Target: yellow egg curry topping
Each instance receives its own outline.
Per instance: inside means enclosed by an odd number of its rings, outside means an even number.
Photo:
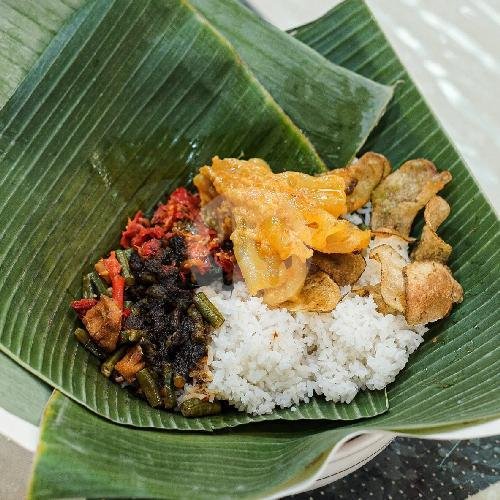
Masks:
[[[366,248],[370,240],[370,231],[361,230],[346,220],[339,219],[347,210],[344,178],[331,173],[317,177],[297,172],[273,173],[267,163],[261,159],[242,160],[231,158],[225,160],[214,156],[211,166],[203,166],[193,182],[199,191],[206,215],[215,212],[227,214],[224,224],[220,224],[221,217],[212,217],[230,233],[235,255],[243,276],[251,294],[262,292],[265,303],[274,306],[293,299],[300,293],[306,278],[309,260],[315,250],[325,253],[350,253]]]

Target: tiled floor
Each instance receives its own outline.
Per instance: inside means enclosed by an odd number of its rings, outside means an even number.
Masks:
[[[354,473],[328,486],[303,494],[290,497],[298,500],[321,499],[350,500],[367,499],[380,500],[403,499],[444,499],[463,500],[487,488],[498,481],[500,470],[499,456],[500,452],[500,440],[496,438],[487,438],[479,440],[449,441],[432,441],[404,438],[397,438],[376,458]],[[500,492],[497,488],[497,493],[500,498]]]

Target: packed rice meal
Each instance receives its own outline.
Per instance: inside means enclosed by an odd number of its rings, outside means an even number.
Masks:
[[[264,160],[213,159],[211,165],[202,166],[194,179],[195,193],[180,186],[147,218],[141,211],[129,220],[121,236],[120,248],[101,258],[83,279],[83,298],[70,303],[84,326],[75,330],[75,338],[102,362],[100,372],[147,401],[152,407],[181,412],[186,418],[216,414],[233,408],[253,414],[268,414],[276,408],[293,408],[317,395],[333,402],[350,403],[360,390],[380,390],[393,381],[422,341],[428,325],[448,315],[454,304],[462,301],[463,290],[446,265],[452,249],[436,232],[451,211],[448,203],[436,194],[452,179],[448,171],[438,172],[433,162],[421,159],[409,160],[393,173],[388,160],[380,154],[367,153],[347,167],[316,176],[293,172],[273,173]],[[417,240],[410,235],[415,216],[423,209],[424,226]]]

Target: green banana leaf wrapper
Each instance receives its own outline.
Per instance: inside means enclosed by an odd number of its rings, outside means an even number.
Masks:
[[[387,85],[399,81],[393,102],[363,148],[386,154],[396,166],[408,158],[425,157],[434,161],[440,169],[449,169],[455,178],[443,193],[453,209],[441,232],[454,249],[450,266],[465,290],[465,300],[444,320],[433,326],[424,343],[388,390],[390,411],[373,418],[354,422],[268,422],[205,434],[194,432],[164,432],[113,425],[108,418],[119,421],[119,410],[113,410],[103,419],[57,392],[46,409],[31,489],[34,499],[75,496],[104,497],[180,498],[197,495],[208,498],[225,496],[260,497],[274,493],[318,470],[332,446],[353,432],[376,429],[422,432],[449,426],[462,427],[473,421],[495,418],[500,414],[498,357],[500,238],[498,220],[454,148],[404,70],[364,3],[358,0],[347,0],[321,19],[298,30],[294,36],[335,63]],[[66,377],[76,377],[68,367],[61,374],[57,354],[61,348],[78,362],[77,348],[71,345],[71,325],[65,331],[55,308],[50,309],[64,293],[66,303],[78,289],[79,274],[50,289],[53,296],[26,296],[27,287],[20,291],[15,287],[46,276],[55,279],[57,267],[50,260],[50,253],[36,253],[48,238],[36,233],[42,227],[28,206],[19,213],[28,216],[15,234],[19,241],[30,241],[26,252],[38,266],[37,274],[19,270],[13,275],[2,272],[2,350],[52,384],[62,388]],[[37,166],[40,158],[54,159],[58,148],[50,149],[51,134],[58,137],[50,123],[49,105],[42,113],[44,101],[32,101],[16,130],[22,132],[9,141],[24,141],[7,157],[15,161],[21,152]],[[36,191],[38,178],[29,179],[32,183],[8,192],[18,204],[34,192],[33,209],[43,208],[46,195],[59,210],[74,202],[76,197],[59,189]],[[295,136],[294,143],[309,166],[322,164],[312,146],[273,104],[272,120],[289,125],[279,130]],[[116,241],[108,234],[95,243],[96,230],[87,240],[87,264],[100,250],[105,251]],[[31,328],[38,329],[42,337],[49,328],[68,341],[40,346],[33,335],[24,336]],[[22,108],[11,100],[0,114],[1,130],[15,123]],[[154,204],[165,190],[142,188],[142,204]],[[28,87],[21,99],[29,100],[44,82],[42,70],[36,86]],[[56,183],[71,172],[69,161],[67,170],[58,173],[47,186],[59,187]],[[85,389],[69,396],[89,406]],[[102,392],[121,404],[130,405],[129,399],[119,400],[120,394]],[[41,130],[39,149],[29,149],[36,139],[33,130]],[[110,232],[121,224],[116,216],[107,227]],[[130,144],[120,152],[128,159],[138,157],[129,152]],[[142,174],[148,163],[141,156],[137,163]],[[13,270],[24,261],[9,256]],[[97,377],[81,379],[97,388]],[[2,211],[2,227],[12,221]],[[262,89],[258,95],[273,95],[271,89]],[[91,404],[102,395],[95,388]],[[59,480],[71,473],[71,482]],[[30,314],[23,314],[23,307],[31,307]],[[6,309],[5,296],[13,306]],[[121,181],[112,177],[112,187]],[[32,246],[31,234],[39,246]],[[120,463],[127,456],[127,468]],[[3,155],[6,142],[0,144]],[[151,425],[147,417],[142,424]],[[70,155],[74,149],[63,150]]]

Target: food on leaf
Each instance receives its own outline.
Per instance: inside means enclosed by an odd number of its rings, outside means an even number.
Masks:
[[[425,223],[435,231],[437,231],[438,228],[446,219],[449,216],[451,209],[448,203],[443,197],[437,196],[432,197],[426,205],[424,211],[424,217]]]
[[[216,328],[220,327],[224,323],[224,318],[203,292],[198,292],[200,293],[195,294],[193,300],[195,305],[198,309],[202,317],[212,326]]]
[[[448,171],[438,172],[434,164],[428,160],[418,159],[408,161],[384,179],[374,190],[372,194],[373,211],[372,218],[372,227],[375,231],[380,228],[393,229],[403,236],[409,236],[412,223],[419,210],[425,206],[427,202],[451,180],[451,175]]]
[[[341,299],[340,287],[333,281],[329,275],[321,271],[315,271],[307,275],[303,286],[298,296],[292,300],[284,303],[283,306],[292,311],[329,312],[333,310]]]
[[[436,321],[448,315],[454,303],[460,303],[463,299],[463,290],[461,286],[453,277],[448,267],[438,262],[425,261],[409,263],[403,270],[406,292],[406,309],[405,314],[407,322],[411,325],[422,324]]]
[[[370,252],[370,258],[375,259],[381,264],[381,278],[380,289],[382,297],[387,305],[400,312],[405,312],[405,285],[403,277],[403,272],[406,262],[396,250],[390,246],[385,244],[377,247]]]
[[[232,282],[235,264],[231,242],[222,240],[202,220],[199,196],[181,187],[174,191],[165,204],[160,204],[151,219],[147,219],[140,212],[128,222],[121,239],[124,248],[113,251],[94,266],[95,271],[82,277],[84,298],[73,302],[71,306],[82,319],[88,331],[81,329],[75,330],[75,338],[90,352],[102,360],[101,374],[119,382],[126,382],[153,406],[172,410],[177,408],[176,391],[182,389],[194,376],[208,381],[212,373],[208,370],[207,357],[210,329],[220,327],[225,319],[203,292],[195,293],[194,286],[218,279],[227,285]]]
[[[192,418],[197,417],[209,415],[215,415],[220,413],[222,409],[221,404],[217,401],[211,402],[202,400],[196,397],[184,400],[180,405],[180,410],[183,416]]]
[[[432,230],[430,226],[426,225],[422,228],[422,233],[420,239],[417,243],[411,254],[411,259],[415,261],[424,261],[429,260],[443,263],[443,264],[447,262],[452,252],[452,247],[438,236],[434,230]]]
[[[462,297],[462,290],[446,267],[437,262],[408,262],[409,229],[417,209],[426,200],[424,233],[419,243],[421,250],[427,241],[426,230],[432,234],[449,213],[449,205],[433,193],[446,182],[448,173],[438,174],[431,163],[420,160],[406,162],[400,175],[389,174],[389,162],[379,154],[367,153],[356,163],[339,171],[315,177],[295,172],[273,173],[264,160],[214,159],[211,166],[203,166],[194,181],[198,194],[179,186],[149,219],[139,212],[129,220],[120,240],[123,248],[111,252],[82,277],[82,299],[70,303],[88,330],[77,328],[73,337],[89,352],[102,361],[101,373],[143,398],[153,408],[177,412],[188,418],[224,413],[226,406],[261,415],[308,400],[316,393],[329,401],[350,403],[360,389],[383,389],[404,366],[410,353],[422,342],[427,323],[445,316]],[[398,205],[373,232],[358,229],[355,224],[369,223],[372,204],[366,204],[375,185],[373,210],[383,214],[375,192],[387,181]],[[345,211],[362,205],[355,213]]]
[[[275,174],[263,160],[242,160],[231,158],[222,160],[214,156],[211,166],[203,166],[193,182],[200,192],[202,204],[207,204],[220,195],[231,213],[234,225],[231,236],[237,262],[251,294],[262,292],[265,302],[273,306],[291,299],[300,292],[307,274],[307,261],[315,250],[328,253],[350,253],[364,248],[369,244],[370,232],[361,230],[346,220],[338,220],[339,216],[346,213],[345,181],[339,176],[332,174],[316,177],[297,172],[286,172]]]
[[[311,262],[315,266],[327,274],[340,286],[351,285],[357,281],[363,272],[366,266],[366,261],[360,253],[340,254],[327,254],[319,252],[314,252]]]
[[[121,360],[117,362],[114,368],[126,381],[131,382],[135,379],[137,373],[145,367],[145,364],[143,360],[143,356],[141,347],[137,344],[127,350],[125,356]]]
[[[162,404],[162,400],[160,392],[155,375],[148,368],[144,368],[137,373],[137,380],[141,389],[149,404],[154,408],[159,406]]]
[[[81,299],[72,301],[70,305],[75,312],[77,313],[78,317],[82,318],[87,312],[97,304],[97,300],[93,298],[85,298]]]
[[[77,341],[87,350],[92,354],[99,359],[103,361],[107,358],[106,352],[99,347],[96,343],[94,343],[86,330],[82,328],[76,328],[74,332],[74,336]]]
[[[370,199],[371,194],[374,189],[391,171],[391,166],[387,158],[382,155],[371,152],[367,152],[359,160],[344,168],[340,169],[336,169],[325,175],[339,175],[345,179],[347,191],[347,211],[352,212],[364,206]]]
[[[396,230],[382,227],[375,230],[372,230],[372,235],[376,237],[390,237],[392,236],[397,237],[404,241],[408,243],[411,243],[415,241],[415,238],[409,236],[405,236],[401,234],[397,231]]]
[[[87,311],[82,320],[91,338],[102,348],[109,352],[113,351],[116,347],[118,342],[121,325],[122,311],[115,301],[103,294],[97,303],[92,308]]]
[[[379,282],[378,284],[372,285],[356,286],[352,288],[352,292],[359,296],[364,297],[371,296],[375,303],[377,307],[377,311],[385,315],[390,314],[395,315],[400,314],[400,311],[388,305],[383,298],[381,292],[381,286]]]
[[[446,263],[452,251],[452,247],[437,235],[437,229],[444,221],[448,216],[450,212],[450,206],[444,199],[439,196],[434,196],[427,204],[424,211],[424,216],[425,224],[422,230],[421,236],[411,254],[412,260],[420,261],[429,260]]]

